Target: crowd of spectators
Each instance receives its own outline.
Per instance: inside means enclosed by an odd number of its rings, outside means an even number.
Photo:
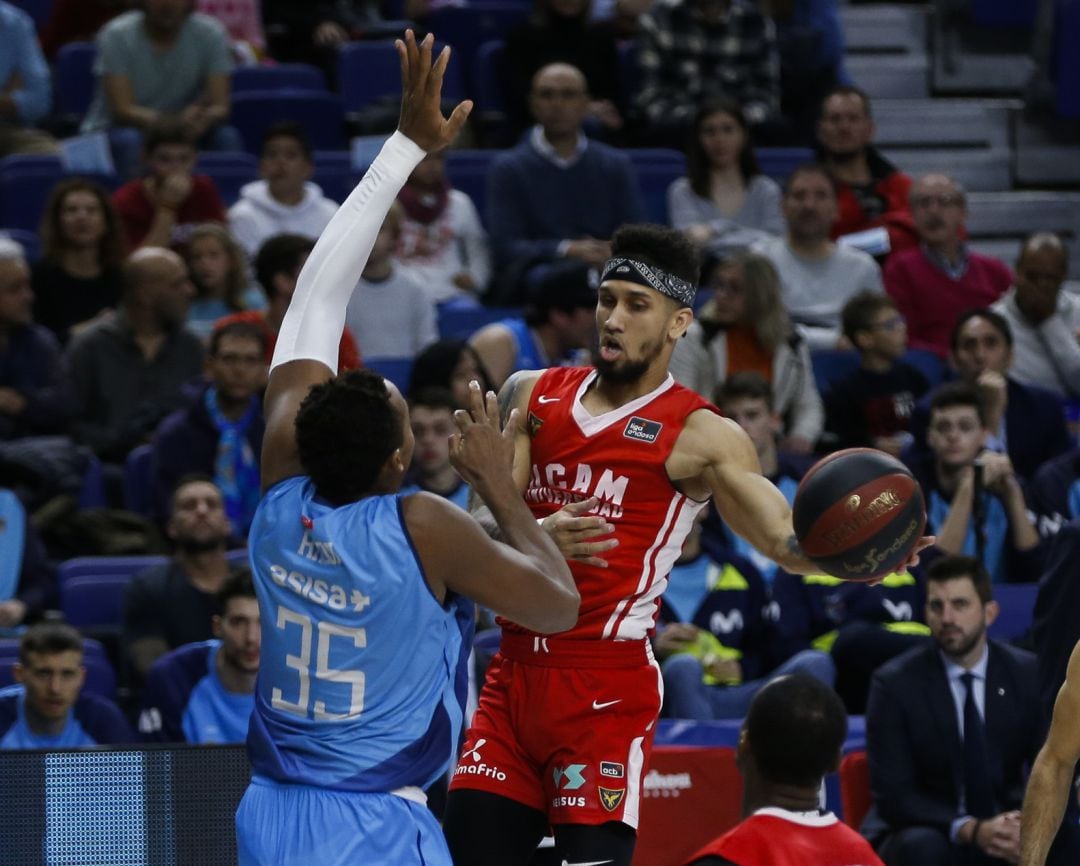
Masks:
[[[595,342],[596,277],[617,226],[645,218],[642,191],[625,145],[658,144],[686,149],[687,172],[666,190],[669,220],[699,247],[703,260],[697,317],[672,356],[673,378],[708,398],[748,433],[766,477],[790,500],[812,460],[838,447],[875,446],[907,462],[921,484],[937,545],[921,568],[892,575],[876,586],[785,574],[710,514],[691,535],[672,574],[655,643],[667,683],[668,715],[739,718],[772,673],[802,671],[835,688],[853,713],[890,699],[881,664],[933,640],[925,569],[937,559],[977,558],[965,573],[985,607],[990,584],[1036,582],[1056,530],[1080,517],[1080,451],[1065,408],[1080,399],[1080,301],[1064,289],[1069,249],[1055,234],[1033,234],[1013,264],[977,253],[966,243],[967,196],[946,173],[910,179],[875,149],[872,104],[845,71],[834,3],[663,0],[644,10],[572,0],[537,0],[535,11],[507,36],[507,112],[513,142],[491,162],[484,209],[448,180],[445,154],[430,154],[416,169],[387,218],[350,304],[339,350],[339,371],[390,361],[406,363],[416,449],[409,485],[467,505],[468,490],[449,465],[446,440],[473,377],[496,389],[516,370],[588,362]],[[338,204],[313,181],[316,160],[306,130],[292,122],[269,124],[258,154],[258,176],[229,201],[196,166],[200,151],[242,148],[229,119],[229,73],[235,63],[305,60],[333,73],[335,52],[350,39],[386,37],[397,26],[373,3],[211,2],[145,0],[134,10],[123,0],[58,2],[39,42],[27,15],[0,1],[0,153],[55,153],[59,140],[36,124],[50,112],[49,60],[71,40],[96,39],[95,98],[81,129],[105,132],[122,185],[113,190],[78,176],[57,183],[44,207],[38,258],[0,237],[0,486],[25,486],[6,450],[59,439],[101,471],[101,506],[124,508],[133,452],[147,448],[145,520],[169,541],[169,561],[134,578],[125,591],[116,662],[142,697],[134,727],[71,690],[49,704],[31,684],[45,657],[78,670],[81,644],[69,629],[46,622],[27,631],[19,667],[27,708],[0,747],[101,743],[131,736],[201,742],[238,739],[258,661],[258,617],[249,579],[226,553],[243,546],[259,492],[263,389],[277,334],[305,259]],[[25,509],[0,527],[0,560],[22,565],[0,569],[0,628],[22,629],[57,609],[56,572],[47,546]],[[778,182],[761,172],[753,146],[765,143],[814,144],[818,156]],[[509,306],[463,339],[440,339],[440,313]],[[638,88],[628,90],[618,39],[636,36]],[[841,376],[822,376],[820,362],[840,355],[850,362]],[[430,16],[437,5],[412,2],[402,14]]]

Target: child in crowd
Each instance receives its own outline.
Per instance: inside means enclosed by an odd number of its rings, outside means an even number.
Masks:
[[[244,253],[224,226],[212,223],[199,226],[193,231],[188,248],[187,260],[192,280],[198,292],[196,299],[190,305],[186,326],[204,340],[208,339],[217,320],[232,313],[250,309],[260,310],[266,307],[266,297],[255,287],[248,285]]]

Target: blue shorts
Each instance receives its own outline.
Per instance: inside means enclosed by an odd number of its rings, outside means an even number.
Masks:
[[[286,785],[255,776],[242,799],[236,817],[239,866],[422,866],[453,866],[440,826],[433,815],[425,806],[388,793],[355,793],[323,789],[302,785]]]

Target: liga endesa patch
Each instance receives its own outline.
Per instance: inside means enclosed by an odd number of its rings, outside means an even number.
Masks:
[[[629,420],[623,432],[624,437],[650,443],[655,443],[663,427],[661,423],[633,415]]]

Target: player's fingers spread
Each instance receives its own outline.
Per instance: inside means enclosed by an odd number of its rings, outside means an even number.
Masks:
[[[451,51],[451,47],[447,44],[441,50],[433,63],[428,83],[430,89],[435,90],[441,87],[444,74],[450,59]]]
[[[409,78],[408,57],[405,44],[401,39],[397,39],[394,43],[399,59],[403,92],[408,92]]]
[[[451,142],[458,134],[465,123],[473,108],[474,103],[470,100],[464,100],[455,107],[451,114],[446,126],[446,135],[447,143]]]
[[[607,561],[597,557],[591,556],[571,556],[570,559],[577,562],[590,565],[601,568],[607,568],[608,565]]]
[[[497,431],[500,430],[500,415],[497,394],[492,390],[488,390],[485,396],[485,412],[489,422]]]
[[[517,408],[512,409],[502,432],[503,439],[512,443],[519,429],[521,411]]]
[[[469,413],[465,410],[459,409],[454,411],[453,419],[463,434],[473,423]],[[456,437],[459,434],[452,434]]]

